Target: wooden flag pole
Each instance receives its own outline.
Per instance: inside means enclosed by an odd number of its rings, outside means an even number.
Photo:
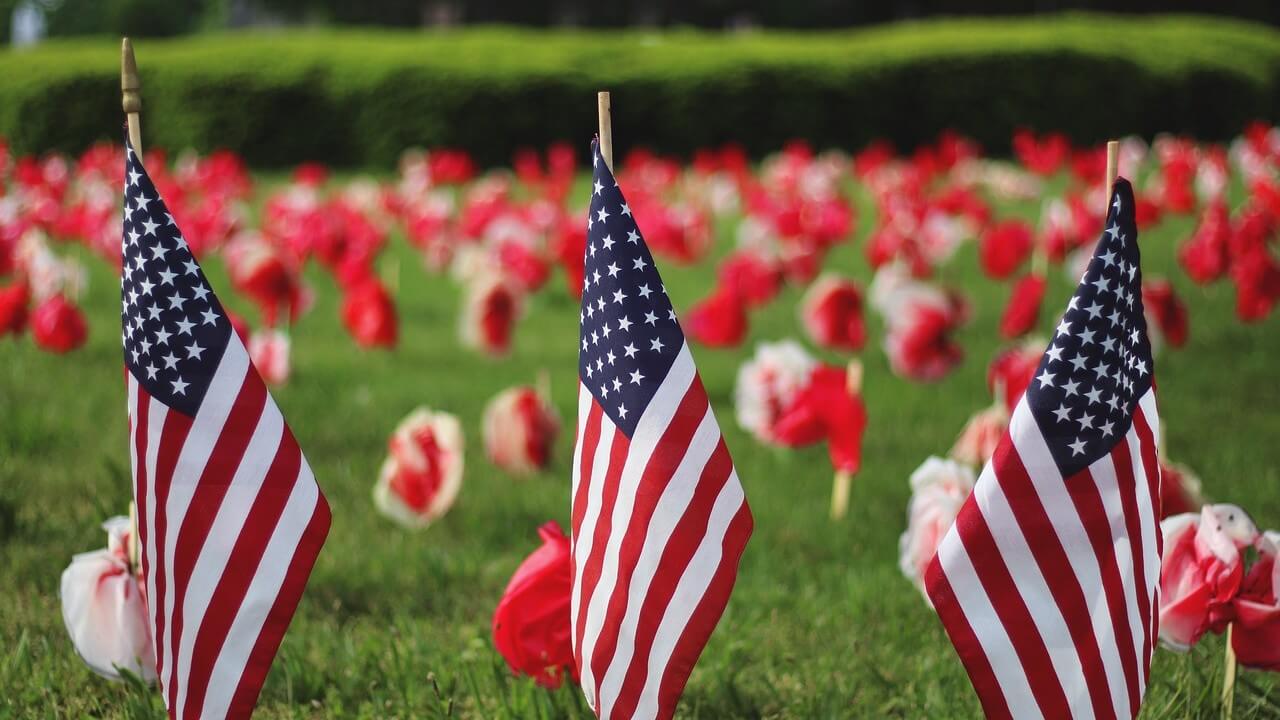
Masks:
[[[612,173],[614,167],[613,160],[613,152],[611,128],[611,111],[610,92],[601,90],[598,94],[599,140],[600,151],[607,165]]]
[[[1118,175],[1118,167],[1120,143],[1114,139],[1106,143],[1106,179],[1104,205],[1104,215],[1106,212],[1105,208],[1109,207],[1113,187]]]
[[[142,105],[137,67],[132,45],[128,37],[122,38],[121,75],[122,109],[126,113],[129,139],[135,152],[140,156],[143,151],[141,138],[140,114]]]
[[[853,474],[846,470],[836,470],[833,480],[833,486],[830,512],[833,520],[842,520],[847,513]],[[863,367],[860,361],[855,358],[848,363],[846,378],[846,390],[851,394],[855,395],[860,393],[863,379]]]
[[[1222,710],[1222,716],[1224,720],[1231,720],[1233,714],[1234,688],[1237,672],[1237,661],[1232,642],[1234,623],[1227,625],[1227,631],[1225,635],[1224,672],[1224,679],[1221,698]]]

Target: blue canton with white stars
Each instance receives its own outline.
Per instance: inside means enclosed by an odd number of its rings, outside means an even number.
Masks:
[[[174,220],[132,148],[126,142],[126,167],[122,249],[123,265],[121,274],[124,362],[139,384],[154,398],[189,416],[196,415],[232,334],[231,325]]]
[[[1063,476],[1068,478],[1108,454],[1130,429],[1136,404],[1152,385],[1153,364],[1141,293],[1142,278],[1132,189],[1128,181],[1120,179],[1115,183],[1105,227],[1091,260],[1026,393],[1030,409]]]
[[[580,324],[579,367],[580,379],[620,431],[629,438],[684,345],[684,336],[653,260],[622,193],[600,153],[597,143],[593,143],[593,184],[587,222],[587,241]]]

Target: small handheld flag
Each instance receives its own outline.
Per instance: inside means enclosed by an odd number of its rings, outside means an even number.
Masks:
[[[127,146],[121,275],[123,344],[127,387],[131,455],[144,576],[161,691],[171,718],[249,717],[331,523],[329,508],[299,447],[131,143]]]
[[[593,143],[594,171],[580,321],[578,425],[572,488],[572,585],[571,612],[575,661],[588,702],[600,718],[671,718],[689,675],[727,603],[752,525],[750,510],[675,313],[641,233],[603,155]]]
[[[1147,683],[1158,620],[1161,543],[1159,470],[1157,455],[1159,425],[1152,377],[1154,371],[1142,304],[1140,260],[1132,187],[1123,178],[1114,183],[1106,228],[1031,383],[1014,410],[1009,427],[926,572],[926,589],[969,675],[989,718],[1131,718],[1138,714]]]

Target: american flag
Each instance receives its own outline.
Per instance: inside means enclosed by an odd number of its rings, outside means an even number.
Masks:
[[[587,702],[600,718],[671,718],[690,673],[726,605],[752,525],[750,510],[683,334],[652,257],[607,164],[593,144],[594,180],[589,213],[580,327],[578,426],[573,468],[572,507],[573,578],[571,604],[575,661]]]
[[[1105,230],[1030,385],[1013,412],[1008,429],[925,574],[928,593],[967,670],[988,718],[1131,718],[1138,713],[1147,684],[1154,639],[1157,635],[1161,537],[1158,521],[1161,500],[1157,451],[1159,425],[1152,379],[1153,365],[1142,305],[1140,259],[1131,185],[1122,179],[1115,183]]]
[[[249,717],[331,523],[329,508],[299,447],[172,217],[132,147],[127,147],[121,273],[124,360],[126,369],[131,456],[143,568],[160,685],[170,717]]]

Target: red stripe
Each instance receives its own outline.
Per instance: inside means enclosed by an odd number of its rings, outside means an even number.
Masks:
[[[670,425],[676,432],[668,431],[658,443],[636,489],[631,516],[622,531],[622,540],[618,548],[616,580],[610,593],[590,663],[598,689],[616,650],[618,628],[626,612],[632,576],[657,505],[670,482],[690,482],[691,476],[676,477],[676,473],[698,428],[711,409],[700,379],[695,376]],[[725,477],[732,467],[725,452]],[[714,478],[710,480],[722,486],[723,478]],[[703,476],[705,468],[695,468],[695,472]],[[682,431],[686,426],[690,428],[687,437]]]
[[[636,621],[634,635],[628,639],[634,644],[631,659],[613,705],[613,717],[629,718],[633,713],[648,676],[648,661],[653,642],[678,584],[706,532],[714,502],[731,476],[733,465],[722,437],[702,472],[686,510],[674,528],[660,556],[656,570],[645,593]],[[611,632],[610,656],[616,643],[616,628]]]
[[[1120,660],[1128,694],[1131,712],[1136,712],[1139,702],[1136,655],[1133,644],[1126,599],[1112,540],[1113,536],[1112,519],[1107,513],[1094,477],[1087,468],[1066,479],[1065,485],[1076,509],[1099,565],[1105,599],[1111,621],[1113,638]]]
[[[173,563],[174,612],[170,620],[170,655],[175,673],[183,634],[183,611],[189,581],[227,490],[244,458],[245,451],[256,432],[267,398],[265,385],[256,372],[250,370],[246,375],[207,460],[181,523],[175,544]],[[166,689],[170,708],[176,707],[178,682],[172,682]]]
[[[134,498],[137,523],[137,546],[141,551],[141,555],[144,589],[150,570],[149,559],[146,550],[146,540],[149,534],[146,520],[148,479],[146,472],[146,458],[150,397],[140,383],[134,379],[135,391],[135,401],[131,411],[131,423],[135,450],[134,477]],[[151,638],[154,646],[156,638]]]
[[[675,646],[670,660],[665,669],[659,685],[657,718],[668,719],[673,716],[692,669],[724,611],[734,584],[741,556],[753,527],[753,520],[745,499],[727,529],[722,548],[723,556],[717,570]]]
[[[571,578],[579,578],[578,539],[586,509],[592,477],[592,468],[599,441],[603,411],[601,406],[593,400],[589,405],[586,418],[580,418],[578,422],[585,422],[579,459],[579,478],[571,510]],[[577,634],[570,630],[575,658],[575,668],[580,668],[581,652]],[[575,586],[570,592],[578,592]],[[571,624],[576,618],[570,617]]]
[[[629,438],[623,433],[615,430],[610,448],[609,464],[604,477],[597,481],[602,483],[601,505],[594,527],[580,528],[580,532],[591,532],[593,539],[589,556],[584,559],[580,558],[582,569],[579,586],[574,589],[579,595],[578,613],[574,623],[575,651],[575,661],[580,674],[583,666],[582,645],[584,637],[586,616],[592,594],[599,579],[603,563],[605,547],[610,529],[613,505],[616,500],[620,476],[627,458],[630,444]]]
[[[1122,438],[1111,451],[1111,457],[1115,470],[1124,518],[1126,532],[1130,541],[1131,562],[1134,585],[1134,599],[1137,604],[1143,635],[1142,651],[1138,663],[1142,670],[1138,684],[1139,697],[1143,696],[1143,685],[1146,679],[1146,661],[1151,651],[1151,638],[1148,632],[1150,621],[1149,596],[1141,522],[1139,516],[1133,462],[1126,437]]]
[[[1139,403],[1133,417],[1133,425],[1139,440],[1139,446],[1151,500],[1154,523],[1154,530],[1156,545],[1156,557],[1163,557],[1163,538],[1159,521],[1162,516],[1162,488],[1157,446],[1151,429]],[[1159,633],[1159,581],[1158,574],[1151,585],[1152,593],[1148,607],[1150,620],[1148,634],[1153,644]],[[1144,660],[1145,676],[1150,677],[1150,666],[1152,653],[1148,652]]]
[[[582,449],[579,460],[579,481],[576,494],[573,500],[572,509],[571,535],[576,541],[586,509],[588,494],[591,478],[591,471],[600,435],[603,410],[599,404],[592,401],[589,408],[582,440]]]
[[[321,492],[317,499],[316,509],[301,537],[282,584],[247,661],[228,709],[227,718],[250,718],[272,662],[293,616],[330,527],[331,515],[329,506]]]
[[[208,609],[201,622],[192,648],[185,707],[188,715],[197,716],[203,706],[211,674],[232,624],[246,598],[251,582],[255,579],[262,556],[274,534],[290,495],[298,481],[302,458],[300,450],[291,432],[285,427],[277,450],[256,497],[246,516],[243,527],[228,557],[228,562],[210,599]]]
[[[1100,719],[1115,718],[1115,711],[1097,637],[1093,631],[1090,604],[1076,576],[1071,570],[1071,563],[1045,507],[1021,460],[1007,431],[991,460],[1001,490],[1010,506],[1013,515],[1070,634],[1079,659],[1095,717]]]
[[[983,516],[975,503],[964,507],[956,522],[957,532],[971,560],[977,576],[1014,648],[1041,713],[1046,717],[1063,718],[1070,716],[1070,707],[1043,640]]]
[[[925,571],[925,586],[936,611],[971,680],[987,718],[994,720],[1012,720],[1012,714],[989,661],[979,641],[961,607],[936,555]],[[971,497],[963,507],[961,513],[967,512],[974,501]]]
[[[153,531],[155,535],[154,546],[156,550],[153,570],[156,574],[156,596],[152,609],[154,624],[158,680],[162,694],[165,689],[164,670],[166,666],[167,655],[162,640],[167,621],[164,610],[168,591],[169,581],[165,566],[165,557],[168,528],[167,515],[167,502],[177,462],[192,425],[192,418],[172,408],[167,408],[158,446],[155,474],[153,481],[156,497]]]

